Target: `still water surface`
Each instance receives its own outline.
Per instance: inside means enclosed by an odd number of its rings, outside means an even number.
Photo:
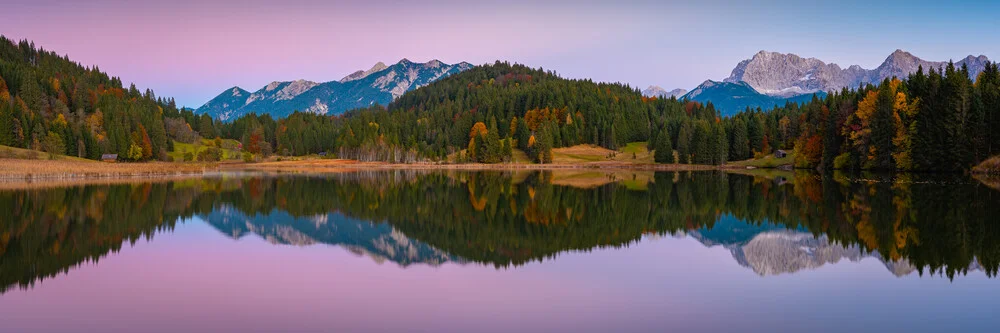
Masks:
[[[228,175],[182,181],[0,191],[0,332],[323,331],[487,332],[844,331],[996,331],[1000,321],[1000,282],[996,278],[1000,256],[1000,192],[969,178],[912,176],[821,177],[804,173],[754,176],[710,172],[678,173],[626,172],[365,172],[331,175],[301,176]]]

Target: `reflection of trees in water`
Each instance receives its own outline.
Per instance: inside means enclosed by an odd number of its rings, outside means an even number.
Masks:
[[[0,292],[15,284],[26,287],[41,279],[54,276],[82,262],[96,261],[109,252],[117,252],[126,240],[132,245],[141,238],[151,239],[156,231],[172,229],[182,211],[175,205],[190,202],[197,192],[172,189],[168,183],[133,185],[95,186],[82,186],[67,188],[20,191],[0,191],[0,212],[4,212],[0,220]]]
[[[500,266],[517,265],[554,256],[564,251],[626,246],[648,234],[709,230],[725,215],[756,225],[771,224],[809,232],[815,236],[826,235],[829,242],[876,253],[890,263],[906,260],[922,272],[942,273],[950,277],[980,265],[991,276],[995,276],[1000,258],[999,192],[975,183],[918,176],[898,176],[889,180],[867,175],[855,179],[798,174],[784,182],[766,178],[710,172],[657,173],[647,190],[634,190],[616,183],[586,189],[553,185],[551,172],[513,174],[501,172],[439,173],[400,171],[305,177],[206,178],[154,184],[81,186],[67,188],[0,192],[0,211],[11,212],[0,223],[0,286],[27,285],[119,249],[124,242],[152,237],[157,230],[172,229],[179,217],[206,215],[225,205],[248,217],[283,212],[295,218],[339,213],[355,219],[387,223],[410,238],[463,259]],[[293,225],[296,231],[314,239],[337,239],[330,231]]]

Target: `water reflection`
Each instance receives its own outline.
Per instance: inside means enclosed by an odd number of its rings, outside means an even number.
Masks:
[[[628,246],[646,237],[689,236],[706,245],[728,248],[736,262],[762,276],[799,272],[834,263],[872,257],[882,261],[893,275],[940,274],[949,278],[979,270],[995,278],[1000,260],[1000,192],[968,179],[907,175],[903,176],[821,177],[812,174],[744,175],[715,172],[654,173],[650,172],[396,172],[365,172],[317,176],[231,176],[156,183],[80,186],[65,188],[0,191],[0,227],[0,291],[30,286],[38,280],[64,273],[83,262],[95,261],[129,243],[173,230],[178,222],[197,216],[227,236],[238,239],[252,233],[274,244],[305,246],[316,244],[336,245],[378,261],[401,265],[473,262],[498,267],[513,267],[558,256],[562,252]]]
[[[323,244],[341,246],[356,254],[366,256],[380,263],[390,261],[404,267],[413,264],[425,264],[436,266],[446,262],[461,262],[460,259],[417,240],[411,239],[387,223],[375,223],[346,217],[336,213],[297,217],[283,211],[272,211],[268,213],[249,216],[230,205],[224,205],[201,218],[227,236],[237,239],[251,233],[256,234],[270,243],[300,246]]]

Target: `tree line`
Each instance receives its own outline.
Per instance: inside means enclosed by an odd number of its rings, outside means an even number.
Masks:
[[[226,138],[240,141],[246,152],[259,156],[325,154],[351,159],[405,163],[420,161],[449,161],[495,163],[512,161],[515,151],[522,151],[536,163],[552,162],[552,149],[586,143],[614,150],[630,142],[647,142],[657,163],[721,164],[768,155],[780,149],[794,151],[794,166],[813,169],[936,171],[962,171],[1000,152],[1000,74],[995,63],[989,63],[975,80],[968,78],[968,67],[922,68],[910,76],[833,92],[801,104],[791,103],[766,110],[749,108],[733,116],[722,116],[711,103],[643,97],[639,90],[624,84],[561,78],[556,72],[503,62],[479,66],[406,93],[385,107],[377,105],[332,116],[298,112],[282,119],[252,113],[227,123],[177,107],[173,99],[157,97],[150,89],[142,93],[133,85],[124,89],[120,79],[101,72],[96,66],[87,68],[26,41],[16,43],[0,36],[0,144],[96,159],[108,152],[132,161],[166,159],[175,142],[193,143],[203,138]]]
[[[56,154],[98,159],[104,154],[117,154],[120,160],[141,161],[159,159],[164,161],[174,142],[193,142],[202,137],[215,138],[218,134],[213,120],[207,116],[195,116],[191,110],[179,110],[172,98],[157,97],[152,90],[139,91],[134,84],[124,88],[120,78],[103,73],[97,66],[86,67],[25,40],[16,43],[0,35],[0,145],[38,150]]]
[[[921,69],[906,78],[895,78],[850,89],[846,88],[801,104],[791,103],[766,110],[749,108],[733,116],[723,116],[710,104],[684,100],[643,97],[638,90],[623,84],[564,79],[553,72],[498,61],[457,74],[405,94],[386,107],[376,106],[329,117],[298,112],[263,130],[276,152],[299,155],[326,151],[344,158],[406,162],[418,160],[494,163],[510,161],[508,150],[521,150],[538,163],[551,162],[551,149],[587,143],[614,150],[629,142],[646,141],[657,163],[683,163],[720,165],[727,162],[761,157],[782,149],[794,152],[794,166],[809,169],[961,171],[1000,152],[1000,87],[1000,76],[995,63],[989,63],[975,81],[968,78],[968,68],[956,68],[952,63],[941,69]],[[269,123],[275,120],[251,114],[228,124],[219,125],[227,137],[241,139],[249,127],[235,123]]]

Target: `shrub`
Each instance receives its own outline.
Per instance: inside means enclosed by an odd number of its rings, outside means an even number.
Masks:
[[[222,152],[219,148],[211,147],[206,149],[199,152],[198,155],[198,160],[207,162],[210,161],[220,161],[222,158]]]
[[[834,169],[842,170],[850,167],[851,162],[851,158],[850,153],[844,153],[834,158]]]

